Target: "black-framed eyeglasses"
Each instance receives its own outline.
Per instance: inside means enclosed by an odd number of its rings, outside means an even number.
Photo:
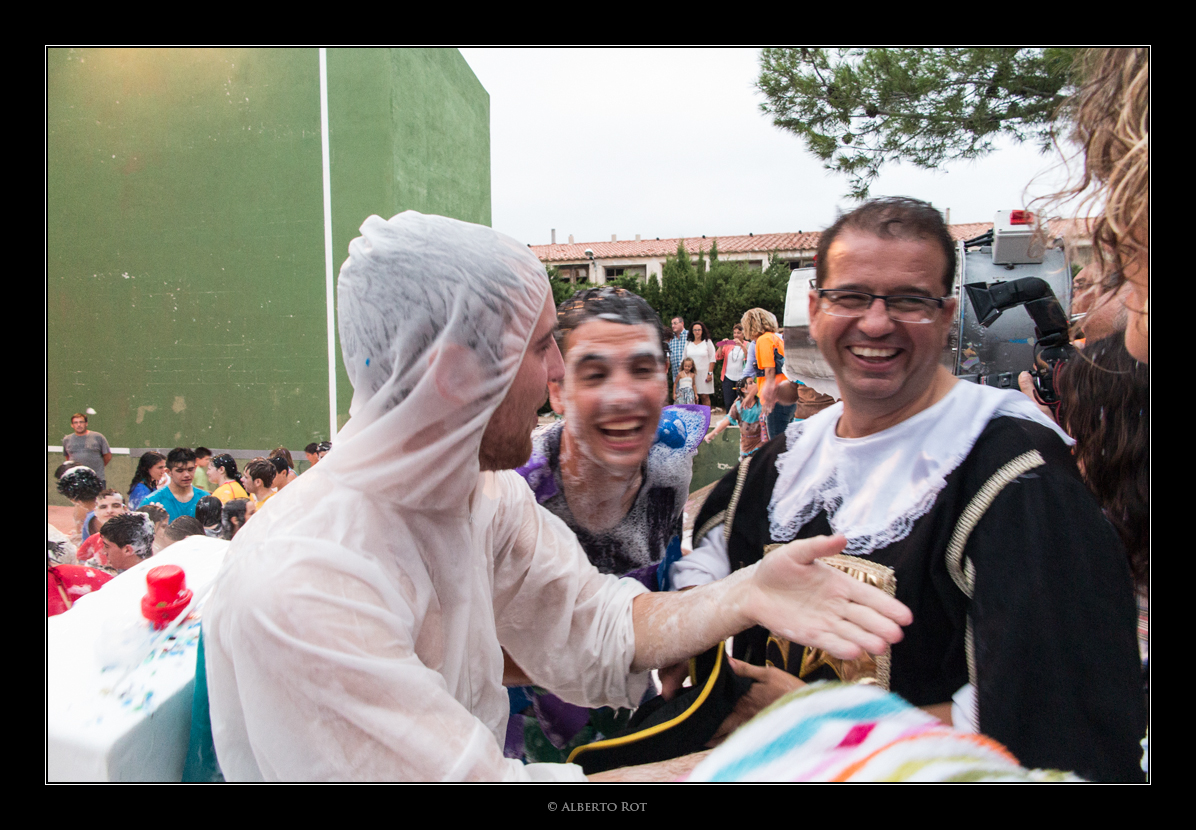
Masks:
[[[853,290],[813,288],[819,297],[820,309],[831,316],[850,318],[862,318],[877,299],[883,301],[889,318],[896,322],[915,324],[928,324],[936,319],[946,300],[953,297],[927,297],[908,295],[879,295]]]

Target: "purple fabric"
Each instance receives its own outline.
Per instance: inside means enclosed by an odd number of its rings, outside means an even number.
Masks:
[[[624,578],[632,578],[644,585],[650,591],[657,592],[659,589],[657,577],[659,567],[658,563],[652,563],[624,574]]]
[[[558,490],[552,470],[546,457],[534,452],[528,462],[515,470],[524,477],[535,494],[537,502],[541,504],[556,495]]]
[[[504,750],[504,757],[508,758],[521,759],[524,754],[524,718],[520,715],[512,715],[508,720]]]
[[[551,744],[558,749],[562,749],[588,724],[590,716],[589,709],[565,702],[553,694],[547,692],[534,696],[533,706],[537,719],[544,734]]]

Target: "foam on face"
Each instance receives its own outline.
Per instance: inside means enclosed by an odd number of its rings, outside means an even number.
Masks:
[[[573,374],[578,362],[585,358],[594,357],[614,366],[621,359],[633,362],[647,356],[655,361],[657,368],[652,380],[660,383],[663,389],[666,380],[659,342],[655,340],[644,331],[646,326],[638,325],[633,327],[640,336],[638,340],[633,341],[634,351],[623,359],[621,349],[617,351],[600,347],[574,348],[569,350],[569,356],[577,355],[568,365],[567,377]],[[634,389],[624,384],[613,385],[609,394],[604,395],[603,400],[596,413],[598,418],[632,412],[643,396]],[[593,464],[610,469],[594,450],[585,434],[585,424],[576,418],[566,419],[565,429],[569,432],[572,446],[584,455]],[[567,413],[579,410],[576,402],[577,384],[566,382],[562,388]],[[610,472],[621,472],[611,468]]]

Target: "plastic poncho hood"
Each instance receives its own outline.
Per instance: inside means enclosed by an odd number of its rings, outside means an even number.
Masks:
[[[374,215],[366,220],[352,244],[338,280],[339,330],[345,367],[354,388],[349,419],[319,467],[358,488],[386,494],[404,507],[427,510],[463,504],[476,483],[481,435],[511,385],[549,292],[548,278],[539,260],[519,242],[483,226],[407,211],[385,221]]]
[[[635,654],[631,605],[643,586],[599,575],[563,524],[538,507],[531,492],[514,471],[480,473],[478,455],[484,428],[512,385],[550,294],[545,272],[526,247],[489,229],[438,217],[404,213],[386,222],[373,216],[364,223],[340,275],[339,296],[344,360],[355,387],[350,418],[325,458],[274,497],[238,532],[203,614],[213,736],[221,767],[229,780],[515,780],[537,773],[502,754],[510,703],[502,682],[504,644],[517,661],[565,699],[589,705],[631,705],[649,680],[628,671]],[[548,778],[578,777],[578,767],[545,769]]]

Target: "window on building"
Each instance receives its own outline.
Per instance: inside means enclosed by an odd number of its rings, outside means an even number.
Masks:
[[[632,265],[634,266],[608,267],[604,269],[606,278],[609,279],[626,276],[642,279],[646,277],[647,271],[646,265]]]
[[[573,283],[588,282],[589,270],[588,265],[564,265],[559,267],[560,279],[566,281]]]

